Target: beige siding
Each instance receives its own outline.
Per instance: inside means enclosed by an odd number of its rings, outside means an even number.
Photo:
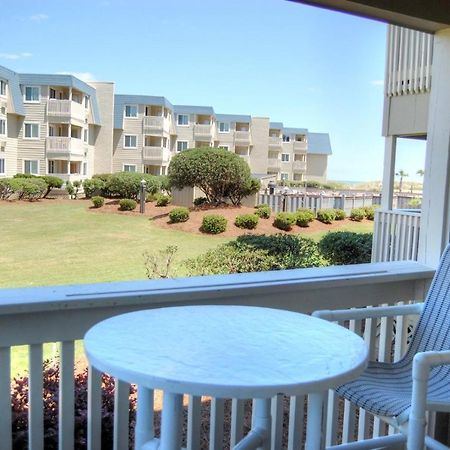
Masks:
[[[250,155],[250,166],[252,173],[264,174],[267,173],[268,153],[269,123],[269,118],[263,117],[253,117],[251,123],[251,133],[252,145]]]
[[[314,180],[318,181],[325,182],[327,178],[327,165],[328,157],[327,155],[313,154],[307,154],[307,169],[305,177],[308,180]]]
[[[0,138],[0,142],[7,144],[0,146],[0,158],[5,160],[5,173],[0,175],[0,177],[11,177],[17,173],[17,149],[18,141],[17,137],[18,133],[18,117],[12,114],[8,114],[4,116],[0,116],[2,119],[6,117],[7,125],[7,132],[6,137],[2,136]],[[4,148],[4,151],[1,149]]]

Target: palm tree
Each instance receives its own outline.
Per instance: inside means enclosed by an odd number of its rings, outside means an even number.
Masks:
[[[420,169],[418,170],[417,170],[416,174],[423,177],[425,172],[423,171],[425,170]]]
[[[402,192],[403,180],[403,178],[405,178],[409,176],[405,171],[401,170],[399,170],[395,175],[400,177],[399,186],[399,192]]]

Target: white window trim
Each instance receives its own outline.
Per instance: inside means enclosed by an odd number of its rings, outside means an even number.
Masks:
[[[38,122],[30,122],[28,121],[23,123],[23,134],[22,138],[26,140],[39,140],[40,138],[40,123]],[[26,137],[26,125],[38,125],[38,136],[36,137]]]
[[[5,93],[3,94],[2,95],[0,91],[0,97],[6,97],[8,92],[7,90],[8,88],[8,84],[6,80],[2,79],[0,79],[0,81],[4,83],[5,89]]]
[[[183,127],[189,127],[189,114],[183,114],[179,113],[181,114],[177,114],[176,121],[176,126]],[[186,124],[179,124],[178,119],[179,116],[187,116],[188,120],[188,123]]]
[[[177,140],[176,143],[176,152],[179,153],[182,151],[183,151],[189,148],[189,141],[185,140]],[[186,143],[186,149],[182,150],[178,150],[178,145],[179,141],[181,144],[181,142]]]
[[[5,136],[6,138],[7,134],[7,118],[5,115],[4,117],[0,117],[0,120],[3,120],[5,123],[5,132],[3,135],[0,131],[0,136]]]
[[[6,173],[6,158],[0,158],[0,161],[3,160],[3,171],[1,171],[1,164],[0,167],[0,175],[5,175]]]
[[[24,103],[35,104],[37,104],[41,102],[41,87],[39,86],[27,85],[29,86],[24,86],[23,97],[23,99]],[[38,96],[38,100],[26,100],[26,89],[29,88],[37,88],[39,93]]]
[[[130,149],[137,149],[138,140],[138,136],[134,134],[125,134],[123,140],[123,148]],[[126,137],[135,137],[136,139],[136,145],[134,146],[126,146]]]
[[[285,172],[281,172],[280,175],[280,179],[283,181],[289,181],[289,173]],[[286,175],[285,179],[284,177],[283,179],[283,175]]]
[[[123,164],[122,171],[125,172],[125,166],[129,167],[133,167],[135,168],[134,173],[138,172],[137,171],[137,165],[135,164]]]
[[[290,162],[290,154],[288,153],[282,153],[281,156],[281,162],[287,163]],[[287,160],[283,160],[283,156],[285,155],[287,156]]]
[[[30,172],[27,173],[34,175],[38,175],[40,167],[39,160],[33,159],[35,160],[31,159],[33,160],[23,160],[23,162],[22,173],[26,174],[25,169],[25,163],[26,161],[35,162],[37,163],[37,171],[36,173]]]
[[[228,122],[218,122],[218,132],[224,134],[230,133],[231,126],[229,125],[232,125]],[[228,124],[228,131],[221,131],[220,129],[220,125],[221,123],[226,124]]]
[[[139,117],[139,108],[137,104],[126,104],[125,106],[124,104],[124,109],[123,114],[124,112],[124,118],[129,119],[138,119]],[[126,113],[126,108],[128,107],[136,107],[136,116],[127,116]]]

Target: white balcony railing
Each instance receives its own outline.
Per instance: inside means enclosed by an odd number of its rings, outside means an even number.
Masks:
[[[194,133],[195,137],[210,137],[213,135],[213,131],[212,126],[211,124],[195,124],[194,129]]]
[[[293,170],[296,171],[302,171],[300,172],[306,171],[306,161],[295,161],[294,159],[293,164]]]
[[[0,291],[0,405],[2,413],[0,419],[1,449],[12,450],[11,372],[11,349],[16,345],[29,345],[29,360],[28,439],[30,448],[42,449],[44,440],[42,359],[44,343],[58,343],[59,355],[55,360],[60,365],[59,402],[59,449],[74,448],[74,341],[82,338],[88,329],[99,321],[117,314],[136,310],[176,305],[207,304],[233,304],[263,306],[308,313],[316,309],[332,309],[373,305],[421,299],[433,274],[432,269],[415,262],[393,262],[322,268],[221,276],[196,277],[183,279],[109,283],[88,285],[55,286],[42,288],[4,289]],[[280,395],[272,399],[273,419],[270,450],[302,448],[305,405],[304,397],[284,398]],[[330,392],[324,426],[327,445],[353,440],[354,432],[360,437],[377,433],[382,435],[386,432],[378,423],[372,424],[368,416],[345,403],[342,419],[338,420],[339,407],[333,393]],[[406,344],[407,324],[398,321],[394,333],[387,323],[374,323],[365,323],[364,335],[370,347],[372,356],[387,361],[391,356],[398,359]],[[101,449],[101,374],[93,369],[89,371],[87,405],[87,448]],[[119,382],[115,388],[113,440],[115,449],[124,450],[129,448],[128,435],[129,408],[127,383]],[[191,449],[206,449],[200,442],[209,436],[201,435],[200,397],[189,397],[186,446]],[[224,404],[223,399],[211,399],[211,408],[209,441],[214,449],[214,442],[222,442],[224,434],[223,424]],[[243,436],[244,401],[233,400],[231,404],[231,429],[228,436],[232,445]],[[289,430],[283,442],[283,401],[287,406]],[[350,322],[350,328],[359,334],[363,329],[361,323]],[[180,340],[183,332],[180,328]]]
[[[74,119],[80,121],[84,123],[86,117],[87,111],[82,104],[69,100],[49,99],[47,105],[47,115],[50,119],[54,118],[58,120],[65,119]]]
[[[48,153],[57,154],[66,154],[83,155],[87,150],[87,144],[80,139],[73,138],[69,137],[47,137],[46,142],[46,149]]]
[[[294,141],[293,144],[293,150],[297,152],[302,152],[302,153],[307,151],[307,142],[305,141]]]
[[[144,133],[147,132],[161,132],[163,131],[169,133],[170,129],[170,121],[166,118],[162,116],[144,116],[143,121],[143,129]]]
[[[170,159],[170,151],[166,148],[155,146],[144,146],[143,151],[143,157],[144,161],[149,161],[160,164],[168,162]]]
[[[274,148],[281,148],[282,142],[282,141],[281,137],[273,136],[269,136],[269,147]]]
[[[410,260],[416,261],[418,254],[418,247],[420,231],[420,221],[421,215],[420,210],[375,210],[372,256],[372,261],[377,262],[389,261]]]
[[[248,131],[235,131],[235,135],[234,135],[236,144],[237,143],[250,143],[251,137],[250,132]]]

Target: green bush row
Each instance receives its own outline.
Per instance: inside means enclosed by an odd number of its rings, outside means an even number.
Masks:
[[[6,178],[0,179],[0,199],[5,200],[15,196],[19,199],[26,199],[31,201],[47,197],[53,188],[62,188],[64,182],[62,179],[51,175],[39,177],[31,174],[17,174],[12,178]]]

